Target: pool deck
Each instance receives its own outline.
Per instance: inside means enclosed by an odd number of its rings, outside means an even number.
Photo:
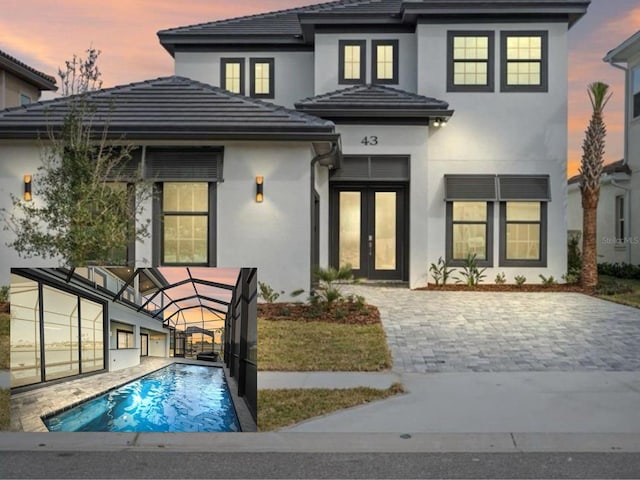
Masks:
[[[11,401],[11,431],[36,432],[49,432],[41,418],[42,417],[75,405],[173,363],[185,363],[197,365],[222,367],[222,363],[216,363],[186,359],[147,357],[142,359],[140,365],[113,372],[106,372],[38,388],[28,391],[12,394]],[[234,394],[234,403],[243,431],[251,431],[251,417],[243,412],[244,402]],[[231,392],[235,390],[232,385],[233,379],[229,379],[229,372],[225,368],[225,373]]]

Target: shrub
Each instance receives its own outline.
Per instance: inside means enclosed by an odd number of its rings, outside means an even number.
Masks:
[[[329,309],[333,304],[346,301],[339,287],[339,283],[348,282],[353,282],[352,266],[347,264],[337,269],[333,267],[325,269],[319,268],[315,270],[315,276],[318,281],[316,289],[312,291],[308,299],[310,306],[323,309]]]
[[[456,280],[456,283],[463,283],[471,287],[478,285],[486,276],[484,273],[487,268],[480,269],[478,268],[476,254],[470,254],[465,258],[460,275]]]
[[[617,278],[632,279],[636,279],[640,280],[640,265],[636,265],[624,263],[602,263],[598,265],[598,273],[602,275],[612,276]]]
[[[525,276],[519,275],[515,276],[514,278],[516,285],[520,287],[523,286],[526,281],[527,280]]]
[[[440,256],[437,263],[431,263],[429,270],[435,282],[436,286],[442,285],[446,285],[448,280],[452,273],[454,269],[450,269],[447,264]]]
[[[553,275],[549,276],[548,278],[541,274],[539,276],[542,281],[542,284],[547,287],[550,286],[557,285],[557,282]]]
[[[271,286],[266,283],[262,282],[258,282],[259,288],[259,296],[267,303],[274,303],[281,295],[285,293],[284,291],[276,292]]]
[[[579,277],[582,267],[582,262],[581,253],[579,245],[580,241],[580,233],[576,234],[570,235],[569,234],[567,248],[568,247],[568,258],[567,270],[568,274],[577,275],[579,281]]]
[[[577,273],[568,272],[568,273],[564,275],[563,274],[561,278],[568,284],[578,284],[580,281],[580,275],[581,274]]]
[[[497,274],[494,281],[495,281],[495,284],[500,285],[504,285],[506,282],[506,277],[503,271],[502,273]]]

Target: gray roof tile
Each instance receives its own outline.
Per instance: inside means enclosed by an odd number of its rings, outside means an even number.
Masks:
[[[7,69],[12,73],[35,85],[42,90],[56,90],[56,80],[54,77],[37,70],[0,49],[0,68]]]
[[[301,100],[295,104],[296,108],[301,111],[328,118],[357,116],[376,117],[402,117],[425,118],[433,116],[450,116],[453,112],[448,109],[449,105],[447,102],[432,98],[381,85],[358,85]]]
[[[266,138],[288,135],[297,136],[304,134],[315,135],[331,134],[334,129],[334,124],[316,117],[265,102],[238,95],[219,88],[178,76],[169,76],[91,92],[87,96],[87,104],[92,111],[91,118],[93,126],[100,130],[107,124],[110,136],[116,137],[139,138],[197,139],[218,137],[233,138],[243,138],[262,135]],[[37,136],[47,138],[47,127],[60,126],[77,96],[61,98],[0,111],[0,138],[33,138]]]

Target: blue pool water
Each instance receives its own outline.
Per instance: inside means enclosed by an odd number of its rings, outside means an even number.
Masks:
[[[50,431],[129,432],[204,432],[241,431],[222,368],[181,364],[173,364],[81,404],[69,410],[43,420]]]

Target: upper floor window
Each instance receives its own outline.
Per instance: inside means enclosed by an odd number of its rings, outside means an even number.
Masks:
[[[398,73],[399,69],[398,64],[398,40],[372,40],[372,82],[382,84],[398,84]]]
[[[548,88],[548,31],[502,31],[501,36],[501,92],[546,92]]]
[[[30,96],[23,93],[21,93],[20,96],[20,105],[23,106],[28,105],[32,103],[32,100]]]
[[[244,87],[245,83],[244,76],[244,68],[245,62],[244,58],[221,58],[221,80],[220,84],[222,88],[231,92],[244,95]]]
[[[632,86],[633,118],[640,117],[640,66],[636,66],[632,71]]]
[[[486,31],[448,31],[448,50],[447,91],[494,91],[494,32]]]
[[[366,79],[365,68],[366,42],[363,40],[339,40],[339,84],[356,84],[365,83]]]
[[[251,76],[251,96],[259,98],[275,98],[275,63],[273,58],[250,58]]]

